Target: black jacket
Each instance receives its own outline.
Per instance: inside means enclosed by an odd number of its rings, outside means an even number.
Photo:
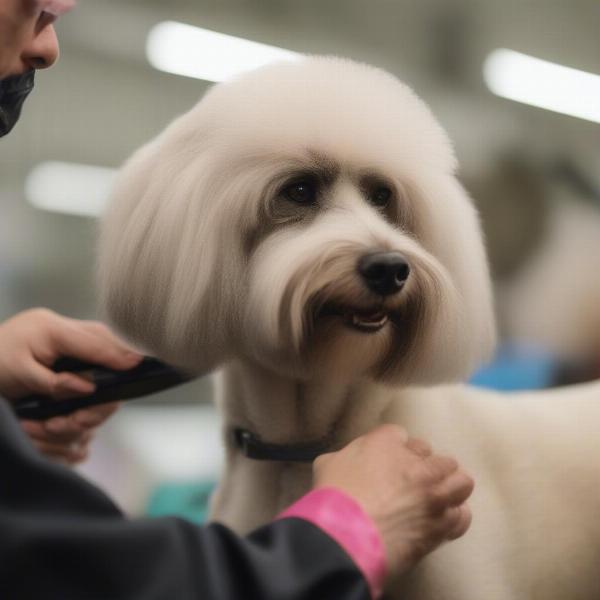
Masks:
[[[70,470],[49,462],[38,454],[20,429],[4,400],[0,399],[0,597],[4,600],[192,600],[367,600],[369,595],[367,583],[348,555],[329,537],[317,527],[300,519],[284,519],[258,529],[246,538],[241,538],[223,526],[214,524],[201,528],[179,518],[127,520],[106,495]]]

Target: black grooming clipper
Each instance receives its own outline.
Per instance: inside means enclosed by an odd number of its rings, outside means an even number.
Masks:
[[[126,371],[120,371],[94,364],[83,362],[76,359],[65,357],[57,360],[52,368],[56,372],[67,371],[83,375],[95,383],[96,389],[92,394],[63,400],[56,400],[48,396],[40,395],[31,395],[12,402],[13,410],[20,419],[43,420],[56,416],[66,415],[82,408],[114,401],[135,399],[185,383],[194,377],[151,357],[144,357],[138,366]]]

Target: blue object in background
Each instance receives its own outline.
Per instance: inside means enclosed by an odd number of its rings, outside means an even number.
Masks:
[[[217,483],[212,481],[186,482],[166,482],[159,485],[150,496],[145,512],[147,516],[175,516],[182,517],[199,524],[204,523],[207,518],[210,497]]]
[[[549,387],[552,383],[558,362],[554,356],[542,348],[530,345],[513,343],[501,345],[493,361],[479,371],[471,378],[470,383],[475,386],[507,391],[538,389]]]

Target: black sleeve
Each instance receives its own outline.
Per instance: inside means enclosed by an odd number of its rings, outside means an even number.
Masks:
[[[103,493],[68,469],[50,463],[38,455],[20,429],[4,401],[0,398],[0,598],[24,600],[192,600],[365,600],[370,598],[366,582],[347,554],[319,528],[299,519],[285,519],[259,529],[242,539],[218,523],[201,528],[178,518],[127,520]]]

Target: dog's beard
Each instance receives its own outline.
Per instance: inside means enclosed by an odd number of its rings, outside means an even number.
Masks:
[[[274,235],[259,246],[251,260],[249,300],[246,309],[245,327],[249,353],[258,361],[279,372],[300,378],[353,379],[367,377],[385,382],[428,382],[450,378],[440,369],[433,373],[431,355],[445,352],[448,340],[456,339],[460,309],[456,291],[445,269],[409,236],[397,232],[394,246],[387,240],[387,248],[401,252],[411,266],[410,278],[398,293],[383,298],[370,291],[361,279],[356,266],[361,256],[377,249],[367,237],[353,241],[339,237],[340,228],[328,232],[326,227],[299,231],[292,229]]]
[[[364,290],[364,286],[355,272],[346,276],[354,281],[350,288],[356,288],[357,293],[341,293],[335,281],[321,290],[307,303],[303,344],[308,371],[316,376],[346,379],[355,375],[366,376],[383,381],[392,380],[403,372],[407,377],[411,367],[411,358],[416,355],[422,327],[431,317],[430,312],[436,312],[438,308],[423,300],[424,286],[415,271],[412,278],[397,295],[390,299],[378,297]]]

